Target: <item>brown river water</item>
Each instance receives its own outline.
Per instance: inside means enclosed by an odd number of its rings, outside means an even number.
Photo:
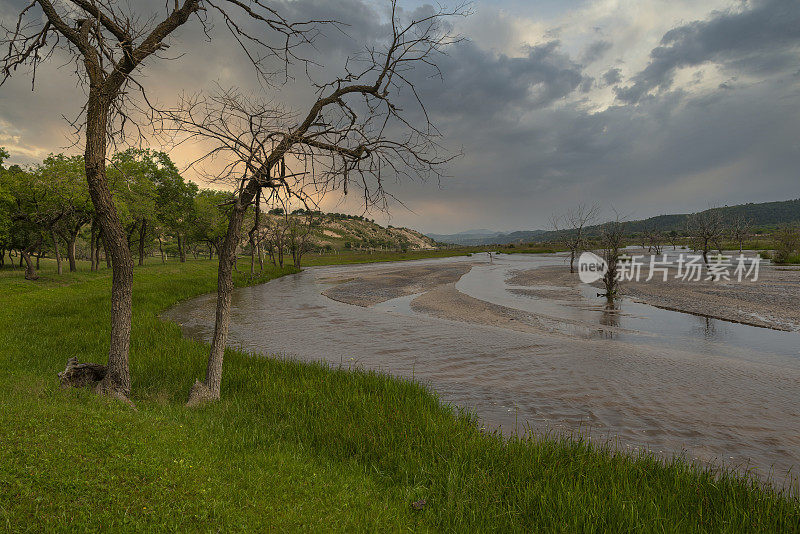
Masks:
[[[564,263],[559,256],[517,256],[500,256],[489,263],[486,257],[425,260],[404,263],[317,267],[258,286],[235,290],[229,342],[245,350],[352,368],[372,369],[419,381],[436,391],[442,400],[474,411],[486,427],[512,432],[559,432],[588,435],[597,440],[612,440],[616,446],[633,451],[648,450],[664,455],[681,454],[690,459],[751,470],[782,485],[795,476],[800,464],[800,333],[777,331],[669,311],[624,299],[612,316],[594,300],[595,290],[585,285],[580,302],[567,304],[553,299],[528,296],[507,281],[517,271]],[[497,306],[547,318],[552,331],[522,331],[414,312],[411,303],[417,295],[406,295],[367,307],[335,301],[321,293],[346,279],[393,270],[423,266],[450,266],[462,262],[470,270],[455,283],[457,292]],[[213,332],[215,295],[207,295],[181,303],[163,315],[180,324],[185,335],[208,342]],[[539,287],[557,293],[558,287]]]

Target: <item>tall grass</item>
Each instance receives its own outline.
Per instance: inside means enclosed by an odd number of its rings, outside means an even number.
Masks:
[[[40,283],[20,282],[21,272],[0,275],[0,528],[16,531],[77,530],[137,531],[148,530],[203,531],[323,530],[334,531],[417,530],[482,531],[684,531],[689,532],[798,531],[800,504],[795,497],[761,486],[757,481],[724,471],[716,474],[678,459],[665,462],[646,454],[634,458],[603,445],[560,437],[507,438],[482,432],[473,417],[441,404],[435,395],[417,384],[377,374],[227,351],[221,402],[191,411],[183,406],[192,380],[203,376],[207,346],[181,337],[178,326],[158,320],[157,314],[175,302],[215,289],[215,263],[201,261],[136,269],[131,358],[135,411],[86,391],[58,389],[55,374],[71,355],[83,361],[104,361],[108,339],[109,274],[81,272],[59,278],[45,270]],[[261,280],[291,272],[271,269]],[[423,510],[412,510],[411,502],[426,500]],[[251,283],[246,275],[239,275],[238,284]]]

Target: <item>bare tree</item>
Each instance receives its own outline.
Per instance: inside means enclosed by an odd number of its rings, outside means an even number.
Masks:
[[[743,214],[736,214],[729,220],[729,230],[731,238],[739,245],[739,249],[740,255],[743,251],[743,242],[750,234],[752,225],[752,221]]]
[[[663,248],[663,243],[664,239],[661,231],[652,226],[644,230],[643,235],[647,245],[648,251],[656,255],[661,255]]]
[[[142,131],[132,113],[150,107],[145,88],[136,76],[145,60],[165,60],[164,52],[168,47],[167,39],[194,16],[209,34],[211,17],[217,17],[232,34],[262,80],[269,81],[273,72],[269,71],[270,60],[277,57],[283,65],[295,58],[295,48],[311,41],[316,31],[315,21],[292,23],[286,20],[265,0],[176,0],[166,3],[163,17],[148,12],[135,14],[134,3],[112,0],[33,0],[20,12],[15,25],[1,27],[5,34],[0,43],[7,51],[0,61],[0,83],[4,83],[19,66],[31,65],[34,79],[38,64],[56,55],[75,65],[77,77],[87,89],[87,101],[74,125],[85,132],[85,157],[86,176],[101,235],[113,268],[111,308],[111,336],[107,371],[97,391],[127,399],[131,386],[128,361],[132,313],[133,262],[126,234],[114,205],[106,174],[107,144],[124,138],[126,132],[141,135]],[[130,96],[135,90],[141,93],[140,103],[134,102]],[[266,35],[278,35],[280,44],[271,44]]]
[[[621,251],[624,247],[624,225],[618,214],[614,220],[604,223],[600,228],[600,244],[602,248],[602,257],[606,264],[607,268],[603,278],[604,287],[606,292],[605,295],[611,302],[618,295],[618,267],[621,255]]]
[[[667,235],[668,239],[670,243],[673,247],[673,250],[676,250],[678,245],[680,242],[680,236],[676,230],[671,230]]]
[[[574,274],[575,270],[574,264],[576,255],[587,248],[587,237],[585,234],[585,228],[593,223],[597,216],[599,211],[599,206],[595,204],[591,206],[581,204],[561,215],[553,215],[551,218],[551,226],[558,236],[558,242],[570,251],[570,272]]]
[[[725,231],[725,224],[720,210],[716,208],[711,208],[702,212],[689,215],[686,224],[686,230],[692,241],[693,250],[701,252],[705,263],[708,264],[708,253],[715,248],[721,252],[721,240]]]
[[[389,203],[383,180],[441,178],[441,168],[453,157],[445,155],[438,141],[439,133],[431,123],[408,73],[417,66],[435,66],[436,56],[460,38],[450,33],[445,18],[467,14],[463,5],[451,10],[439,9],[417,19],[404,22],[393,0],[389,34],[382,44],[367,47],[365,53],[348,61],[345,74],[328,83],[318,85],[316,98],[305,113],[294,114],[234,90],[222,90],[210,96],[186,97],[177,109],[165,113],[173,134],[185,136],[184,141],[199,140],[213,145],[212,150],[197,162],[221,156],[228,163],[217,177],[235,184],[228,229],[220,254],[215,328],[205,381],[195,383],[189,396],[189,405],[219,398],[224,354],[228,332],[233,284],[231,270],[245,212],[261,189],[280,191],[284,198],[293,199],[307,208],[316,207],[316,200],[329,191],[336,190],[346,194],[350,187],[360,187],[365,205],[386,209]],[[405,110],[398,103],[401,88],[415,97],[417,113]],[[293,173],[288,165],[296,165]]]

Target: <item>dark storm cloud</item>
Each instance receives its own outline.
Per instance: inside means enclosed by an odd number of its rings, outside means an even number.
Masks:
[[[652,50],[648,66],[634,77],[632,86],[616,89],[617,96],[622,102],[635,103],[653,89],[669,89],[677,70],[683,67],[696,66],[711,62],[716,63],[727,69],[761,75],[780,72],[793,65],[797,65],[798,49],[800,45],[800,3],[796,0],[759,0],[740,12],[728,12],[715,13],[708,20],[692,22],[678,27],[666,33],[661,40],[660,46]]]
[[[438,61],[443,77],[443,82],[418,76],[417,81],[425,92],[431,108],[436,110],[437,115],[444,115],[449,119],[458,116],[468,120],[483,120],[510,112],[528,111],[548,106],[574,92],[586,79],[579,64],[560,51],[560,45],[556,40],[537,46],[529,47],[523,57],[510,57],[483,50],[471,42],[463,42],[458,44]]]
[[[487,49],[472,41],[459,42],[438,59],[442,80],[425,68],[410,74],[447,147],[464,154],[453,163],[440,192],[435,185],[400,184],[391,191],[415,212],[395,209],[395,223],[445,233],[471,227],[506,229],[545,227],[550,214],[580,202],[597,202],[640,216],[704,208],[707,204],[797,197],[797,170],[800,166],[800,67],[800,2],[765,0],[743,5],[742,11],[698,13],[696,22],[685,23],[664,34],[643,71],[632,74],[630,87],[620,88],[615,105],[598,111],[591,103],[592,91],[623,83],[622,71],[607,60],[612,33],[570,55],[560,41],[552,40],[529,46],[514,56]],[[65,143],[63,114],[71,118],[79,111],[83,97],[68,68],[58,69],[56,62],[40,67],[37,93],[30,92],[30,80],[20,75],[0,90],[0,143],[58,151]],[[214,82],[257,89],[251,68],[220,25],[214,29],[214,42],[207,43],[198,24],[182,29],[170,48],[176,55],[187,52],[178,62],[151,62],[143,79],[161,101],[171,102],[180,91],[207,88]],[[316,43],[315,59],[325,67],[311,68],[314,79],[321,82],[340,74],[345,57],[367,44],[380,45],[387,33],[385,6],[361,0],[297,0],[280,4],[290,20],[333,19],[349,23],[339,31],[329,27]],[[300,71],[292,84],[267,92],[268,97],[297,111],[308,108],[314,89]],[[679,68],[714,63],[729,79],[715,81],[701,93],[698,85],[676,86],[675,75]],[[401,105],[416,118],[413,94],[401,94]],[[492,18],[492,32],[502,33],[502,19]],[[12,150],[16,162],[37,159]]]
[[[607,71],[602,75],[602,79],[605,85],[613,85],[619,83],[622,79],[621,70],[618,68],[612,68]]]
[[[606,52],[612,48],[613,43],[604,40],[600,40],[592,43],[587,47],[581,55],[581,61],[585,66],[599,60]]]

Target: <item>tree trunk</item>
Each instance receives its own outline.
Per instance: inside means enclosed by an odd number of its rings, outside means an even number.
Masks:
[[[132,312],[133,262],[124,229],[118,215],[106,177],[107,131],[110,97],[95,85],[90,87],[86,116],[86,137],[85,160],[86,175],[91,198],[107,252],[107,261],[111,262],[112,270],[111,309],[111,332],[107,372],[97,388],[98,392],[126,398],[130,395],[129,355]]]
[[[179,254],[180,262],[185,264],[186,260],[186,255],[182,236],[181,236],[180,232],[176,232],[177,238],[177,242]]]
[[[161,256],[162,260],[162,264],[166,263],[165,253],[164,253],[162,241],[161,236],[158,236],[159,249]]]
[[[575,251],[573,248],[570,253],[570,273],[575,273],[574,265],[575,255]]]
[[[62,264],[62,260],[59,248],[58,240],[55,229],[51,227],[50,231],[51,237],[52,243],[53,241],[54,253],[57,264],[57,272],[59,276],[63,274]]]
[[[24,250],[21,253],[21,259],[25,261],[26,266],[25,275],[25,280],[37,280],[39,277],[37,273],[34,265],[32,261],[28,252]]]
[[[99,246],[99,242],[96,223],[93,218],[91,225],[90,236],[90,270],[93,272],[99,270],[99,259],[98,254]]]
[[[260,253],[257,249],[255,235],[258,230],[260,222],[260,210],[261,192],[260,188],[256,195],[256,199],[254,205],[254,222],[253,226],[249,232],[249,238],[251,249],[251,253],[250,272],[251,276],[254,275],[255,261],[255,255],[258,251],[260,257]]]
[[[70,272],[77,272],[76,261],[76,249],[77,231],[69,235],[69,239],[67,249],[69,264]]]
[[[4,267],[5,263],[5,257],[6,253],[5,248],[1,247],[0,248],[0,268]]]
[[[215,328],[204,383],[196,382],[192,388],[187,404],[191,406],[197,405],[207,401],[219,399],[220,395],[224,353],[226,345],[230,319],[230,309],[233,287],[233,267],[236,255],[245,213],[256,192],[257,185],[251,181],[240,195],[230,214],[229,223],[225,238],[218,250],[219,263],[218,272],[218,291],[215,322]]]
[[[188,405],[196,405],[209,400],[215,400],[220,398],[220,392],[224,355],[229,327],[230,315],[230,307],[233,288],[233,266],[247,203],[243,203],[241,197],[231,212],[228,227],[225,238],[218,252],[219,259],[218,274],[218,291],[214,332],[207,366],[206,377],[204,383],[197,382],[193,387],[188,401]]]
[[[104,256],[107,268],[112,268],[111,258],[110,254],[109,247],[103,235],[102,228],[99,228],[98,233],[97,242],[98,240],[97,251],[97,261],[98,269],[99,271],[100,257],[100,243],[102,243],[103,251]],[[131,255],[129,247],[128,249],[130,255]],[[127,237],[126,239],[126,245],[127,243]]]
[[[30,255],[32,252],[34,250],[41,245],[41,238],[37,242],[26,249],[20,249],[20,259],[21,263],[24,260],[26,266],[25,275],[25,280],[37,280],[39,276],[33,263]]]
[[[112,268],[112,261],[110,253],[108,244],[107,244],[106,240],[101,231],[98,238],[101,240],[103,247],[103,251],[106,264],[107,268]],[[99,247],[98,249],[98,268],[99,266],[99,262],[100,256]],[[128,253],[130,257],[130,248]]]
[[[147,229],[147,219],[142,219],[142,222],[140,226],[139,239],[139,251],[138,266],[144,266],[145,246],[145,241]]]

